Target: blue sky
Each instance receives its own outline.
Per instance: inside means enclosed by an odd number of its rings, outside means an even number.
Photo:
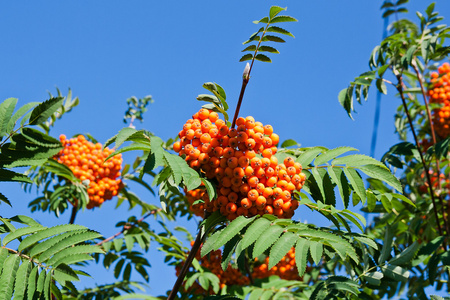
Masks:
[[[260,27],[251,22],[267,15],[271,4],[289,8],[286,14],[296,17],[300,21],[283,25],[295,35],[295,39],[287,37],[287,43],[276,45],[282,54],[271,55],[273,64],[256,62],[241,110],[243,116],[251,115],[265,124],[271,124],[283,140],[291,138],[306,146],[353,146],[369,156],[375,104],[375,94],[373,89],[366,104],[356,107],[355,121],[350,120],[337,101],[337,95],[354,77],[367,70],[370,52],[380,42],[383,30],[383,20],[379,9],[382,1],[232,1],[76,1],[4,2],[0,3],[0,34],[2,42],[0,61],[0,100],[16,96],[20,104],[44,100],[59,87],[65,95],[69,86],[82,103],[57,123],[51,134],[56,137],[63,133],[68,136],[82,132],[88,132],[103,143],[123,127],[122,117],[126,108],[126,99],[132,96],[143,97],[151,94],[155,100],[145,115],[143,124],[136,123],[137,127],[146,129],[165,139],[176,136],[184,123],[202,104],[195,99],[197,95],[205,92],[201,85],[211,80],[225,87],[231,109],[235,107],[239,93],[244,63],[239,63],[244,41]],[[108,236],[116,232],[115,223],[128,217],[130,213],[124,210],[114,210],[114,200],[97,210],[79,214],[77,221]],[[394,133],[393,116],[400,101],[393,97],[394,89],[388,86],[388,96],[382,98],[380,126],[375,157],[379,159],[388,148],[398,141]],[[154,243],[148,257],[153,267],[150,273],[150,294],[157,295],[170,289],[175,279],[174,270],[161,265],[162,258]],[[8,196],[13,204],[13,210],[2,204],[2,215],[28,214],[27,204],[36,194],[24,194],[18,186],[2,184],[2,192]],[[68,214],[56,220],[46,214],[35,214],[44,225],[54,225],[68,220]],[[431,1],[415,1],[407,6],[411,11],[424,10]],[[450,2],[439,1],[435,9],[445,16],[450,13]],[[312,217],[306,209],[296,214],[297,219],[312,221]],[[153,203],[158,202],[143,190],[138,189],[139,196]],[[114,280],[111,271],[96,282],[101,283]],[[196,224],[180,222],[194,233]],[[93,268],[91,274],[98,277],[101,270]]]

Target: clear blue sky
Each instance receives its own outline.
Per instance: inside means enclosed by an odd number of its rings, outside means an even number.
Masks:
[[[282,140],[291,138],[306,146],[352,146],[369,155],[375,103],[375,94],[373,89],[366,104],[356,107],[355,121],[350,120],[337,101],[337,94],[356,76],[368,69],[368,60],[372,50],[381,40],[383,24],[379,8],[382,2],[353,0],[341,1],[232,1],[9,1],[0,3],[0,33],[1,39],[0,74],[0,100],[15,96],[21,103],[46,100],[49,91],[55,94],[58,86],[64,94],[69,86],[82,103],[57,123],[51,134],[56,137],[63,133],[70,136],[76,133],[89,132],[102,143],[123,127],[122,119],[128,97],[152,95],[155,101],[149,108],[143,124],[135,123],[140,128],[144,128],[165,139],[175,136],[185,122],[202,105],[194,98],[205,91],[201,86],[204,82],[213,81],[225,87],[231,108],[236,105],[245,63],[238,63],[244,41],[260,27],[251,22],[267,15],[271,4],[289,8],[286,13],[297,18],[299,22],[285,25],[297,38],[287,38],[287,44],[276,45],[282,54],[272,55],[273,64],[256,62],[241,110],[243,116],[251,115],[261,122],[271,124]],[[100,209],[79,214],[77,221],[108,236],[117,232],[116,222],[124,220],[132,213],[123,209],[114,211],[114,199]],[[383,98],[377,149],[374,157],[379,159],[397,139],[394,133],[393,116],[399,103],[392,88],[388,88],[389,96]],[[153,267],[150,273],[150,294],[158,295],[170,289],[175,279],[174,270],[161,265],[162,257],[153,243],[148,257]],[[2,184],[1,189],[13,202],[13,210],[2,204],[1,215],[28,214],[27,204],[36,194],[23,194],[18,185]],[[69,215],[63,215],[59,220],[42,213],[34,216],[46,226],[68,221]],[[408,5],[413,18],[416,10],[424,10],[431,1],[414,1]],[[94,268],[91,272],[99,284],[113,281],[112,271],[100,278],[100,271]],[[450,14],[450,2],[440,0],[435,8],[445,16]],[[300,210],[295,218],[312,221],[312,217],[307,210]],[[143,190],[138,189],[139,196],[153,203],[159,203]],[[195,233],[195,223],[180,222]]]

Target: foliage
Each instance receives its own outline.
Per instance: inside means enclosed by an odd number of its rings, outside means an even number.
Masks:
[[[297,299],[383,299],[404,295],[410,299],[428,299],[424,289],[433,285],[437,291],[447,286],[450,261],[447,247],[450,230],[448,220],[449,182],[449,137],[435,134],[434,121],[438,104],[429,102],[427,93],[443,75],[431,75],[439,62],[448,56],[450,49],[445,43],[450,27],[438,24],[442,19],[431,4],[423,14],[417,12],[418,24],[397,17],[390,27],[391,33],[372,52],[369,62],[370,70],[356,77],[337,97],[351,119],[355,100],[362,104],[373,82],[380,93],[387,94],[387,84],[394,86],[401,103],[397,111],[395,123],[400,142],[389,149],[380,161],[363,154],[355,154],[356,148],[345,146],[329,149],[325,147],[302,147],[295,141],[286,139],[276,151],[278,162],[290,158],[301,165],[306,180],[301,190],[291,194],[293,200],[330,220],[330,227],[320,227],[261,213],[249,218],[242,215],[229,222],[219,211],[206,213],[199,223],[196,239],[184,228],[169,229],[168,224],[184,217],[193,219],[185,193],[198,188],[204,190],[210,201],[218,197],[217,178],[208,179],[204,171],[191,168],[183,157],[172,152],[175,139],[163,140],[147,130],[133,128],[134,119],[142,121],[147,105],[153,101],[152,96],[128,98],[124,121],[131,123],[103,144],[103,148],[114,145],[113,151],[101,164],[122,153],[135,155],[134,162],[123,167],[116,209],[128,202],[129,208],[141,208],[141,216],[130,215],[117,223],[118,232],[109,238],[79,225],[72,224],[44,227],[28,216],[0,217],[0,299],[175,299]],[[74,223],[76,213],[90,204],[89,181],[78,178],[71,169],[53,159],[63,145],[49,133],[56,121],[78,104],[79,98],[72,99],[71,90],[65,98],[58,89],[58,95],[40,103],[34,101],[16,109],[17,99],[6,99],[0,105],[0,181],[22,182],[27,192],[35,184],[40,195],[30,203],[31,212],[39,210],[51,212],[59,216],[72,206],[70,223]],[[209,81],[202,86],[212,94],[200,94],[196,99],[207,103],[203,107],[223,114],[228,128],[234,128],[254,60],[272,62],[265,53],[280,53],[269,42],[285,43],[279,35],[294,36],[276,23],[298,21],[281,13],[285,8],[272,6],[268,16],[254,22],[265,25],[248,39],[241,61],[252,60],[245,69],[240,97],[233,121],[229,122],[229,107],[224,87]],[[147,254],[154,243],[165,256],[165,263],[175,267],[179,277],[173,288],[167,295],[155,297],[143,293],[143,284],[132,280],[136,274],[148,284],[151,261]],[[75,286],[89,259],[113,272],[116,282],[84,289]],[[276,268],[291,250],[295,249],[295,266],[299,276],[293,281],[276,275],[253,279],[252,272],[268,259],[268,269]],[[207,257],[217,250],[221,251],[221,269],[237,268],[247,285],[227,284],[218,274],[201,264],[200,257]],[[407,12],[406,0],[383,2],[383,18]],[[160,207],[147,203],[131,189],[135,183],[160,200]],[[184,233],[193,246],[189,250],[178,237]],[[372,214],[370,224],[358,211]],[[5,195],[0,194],[0,201],[13,205]],[[17,172],[16,167],[30,167],[26,173]],[[411,134],[415,141],[408,142]]]

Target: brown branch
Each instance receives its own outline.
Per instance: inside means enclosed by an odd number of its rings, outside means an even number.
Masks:
[[[111,236],[97,243],[96,245],[99,246],[114,239],[122,234],[127,230],[135,226],[144,220],[148,217],[155,214],[163,209],[159,208],[157,209],[152,210],[145,215],[134,223],[128,223],[123,226],[122,230]]]
[[[246,87],[249,81],[251,72],[255,59],[257,53],[267,29],[269,27],[269,23],[268,23],[262,34],[254,53],[252,59],[251,63],[248,69],[247,70],[247,65],[244,71],[243,78],[243,80],[239,97],[235,112],[232,123],[231,128],[234,128],[236,123],[237,118],[239,114],[240,109],[242,102]]]
[[[428,118],[430,125],[431,132],[433,145],[437,144],[436,143],[436,137],[434,127],[434,125],[426,95],[421,75],[414,60],[413,60],[411,64],[416,73],[420,86],[426,108]],[[444,203],[442,197],[441,193],[442,189],[442,186],[440,178],[441,173],[439,164],[439,160],[436,155],[436,167],[437,177],[439,192],[438,196],[441,207],[441,212],[444,222],[444,227],[446,230],[448,236],[449,232],[449,229],[447,221],[447,217]]]
[[[416,146],[418,150],[421,160],[421,162],[424,168],[426,177],[430,188],[430,192],[432,200],[433,205],[433,209],[438,229],[440,235],[443,236],[443,234],[438,215],[437,210],[435,197],[429,172],[429,168],[425,162],[422,151],[421,152],[420,146],[414,127],[411,116],[410,116],[403,91],[403,80],[401,74],[396,74],[397,79],[399,83],[396,87],[400,95],[405,112],[415,141]]]
[[[73,206],[72,209],[71,216],[69,222],[69,224],[74,224],[75,220],[78,210],[78,206],[75,201],[74,203],[73,201],[73,203],[71,202]]]
[[[174,285],[167,299],[168,300],[174,300],[181,286],[188,271],[192,264],[192,262],[196,255],[201,245],[202,241],[202,239],[201,228],[200,228],[195,241],[189,254],[186,260]]]

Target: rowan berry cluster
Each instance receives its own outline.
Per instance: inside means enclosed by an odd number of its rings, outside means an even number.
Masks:
[[[252,275],[255,278],[265,278],[274,275],[278,275],[281,279],[290,280],[302,280],[298,273],[296,265],[295,256],[295,248],[291,248],[287,254],[282,258],[278,264],[271,269],[268,269],[269,261],[269,257],[265,258],[264,262],[254,267]],[[256,263],[259,260],[255,259]]]
[[[441,104],[442,106],[433,110],[433,115],[434,127],[436,132],[441,138],[445,138],[450,136],[450,63],[444,63],[438,68],[438,72],[431,73],[431,89],[429,89],[428,93],[430,97],[430,103],[434,103]]]
[[[298,201],[293,198],[293,191],[301,189],[307,177],[302,173],[302,166],[289,156],[280,164],[275,156],[280,136],[274,133],[271,125],[264,125],[260,122],[255,122],[254,117],[238,118],[236,122],[237,128],[229,128],[225,122],[219,118],[218,113],[206,109],[202,109],[186,122],[179,134],[180,141],[174,142],[173,149],[183,157],[192,168],[199,170],[209,179],[215,178],[219,182],[217,187],[218,197],[211,201],[202,195],[204,202],[204,209],[209,212],[220,210],[230,221],[241,215],[250,216],[268,214],[273,214],[281,218],[291,218],[298,207]]]
[[[189,210],[194,213],[194,215],[201,217],[204,217],[204,204],[202,203],[198,203],[194,204],[194,202],[202,198],[204,202],[209,201],[208,195],[204,189],[193,189],[195,190],[187,191],[185,190],[186,197],[190,206],[189,205]]]
[[[95,144],[87,140],[82,134],[75,138],[67,139],[65,135],[61,135],[60,140],[65,147],[53,158],[70,168],[74,175],[82,181],[89,180],[89,186],[87,190],[89,197],[89,202],[86,207],[90,209],[100,206],[105,200],[110,200],[112,197],[117,195],[122,186],[121,175],[120,171],[122,167],[122,159],[121,154],[117,155],[105,162],[105,159],[114,151],[107,148],[103,149],[100,143]]]
[[[225,272],[221,267],[222,253],[220,249],[210,253],[209,255],[202,257],[200,255],[200,249],[195,257],[199,262],[201,266],[206,268],[218,277],[220,281],[220,290],[226,286],[236,285],[245,286],[250,284],[249,278],[238,269],[233,269],[230,263]],[[255,260],[257,264],[253,267],[253,271],[251,274],[252,278],[258,278],[262,279],[274,275],[278,276],[282,279],[289,280],[300,280],[302,279],[298,274],[295,261],[295,248],[292,248],[281,260],[278,264],[271,269],[268,269],[268,265],[269,257],[265,258],[264,262],[258,264],[257,258]],[[190,290],[198,294],[205,294],[206,292],[199,284],[197,281],[190,288]],[[178,276],[181,270],[181,266],[179,264],[176,268],[176,275]],[[208,292],[209,294],[213,294],[212,287]]]

